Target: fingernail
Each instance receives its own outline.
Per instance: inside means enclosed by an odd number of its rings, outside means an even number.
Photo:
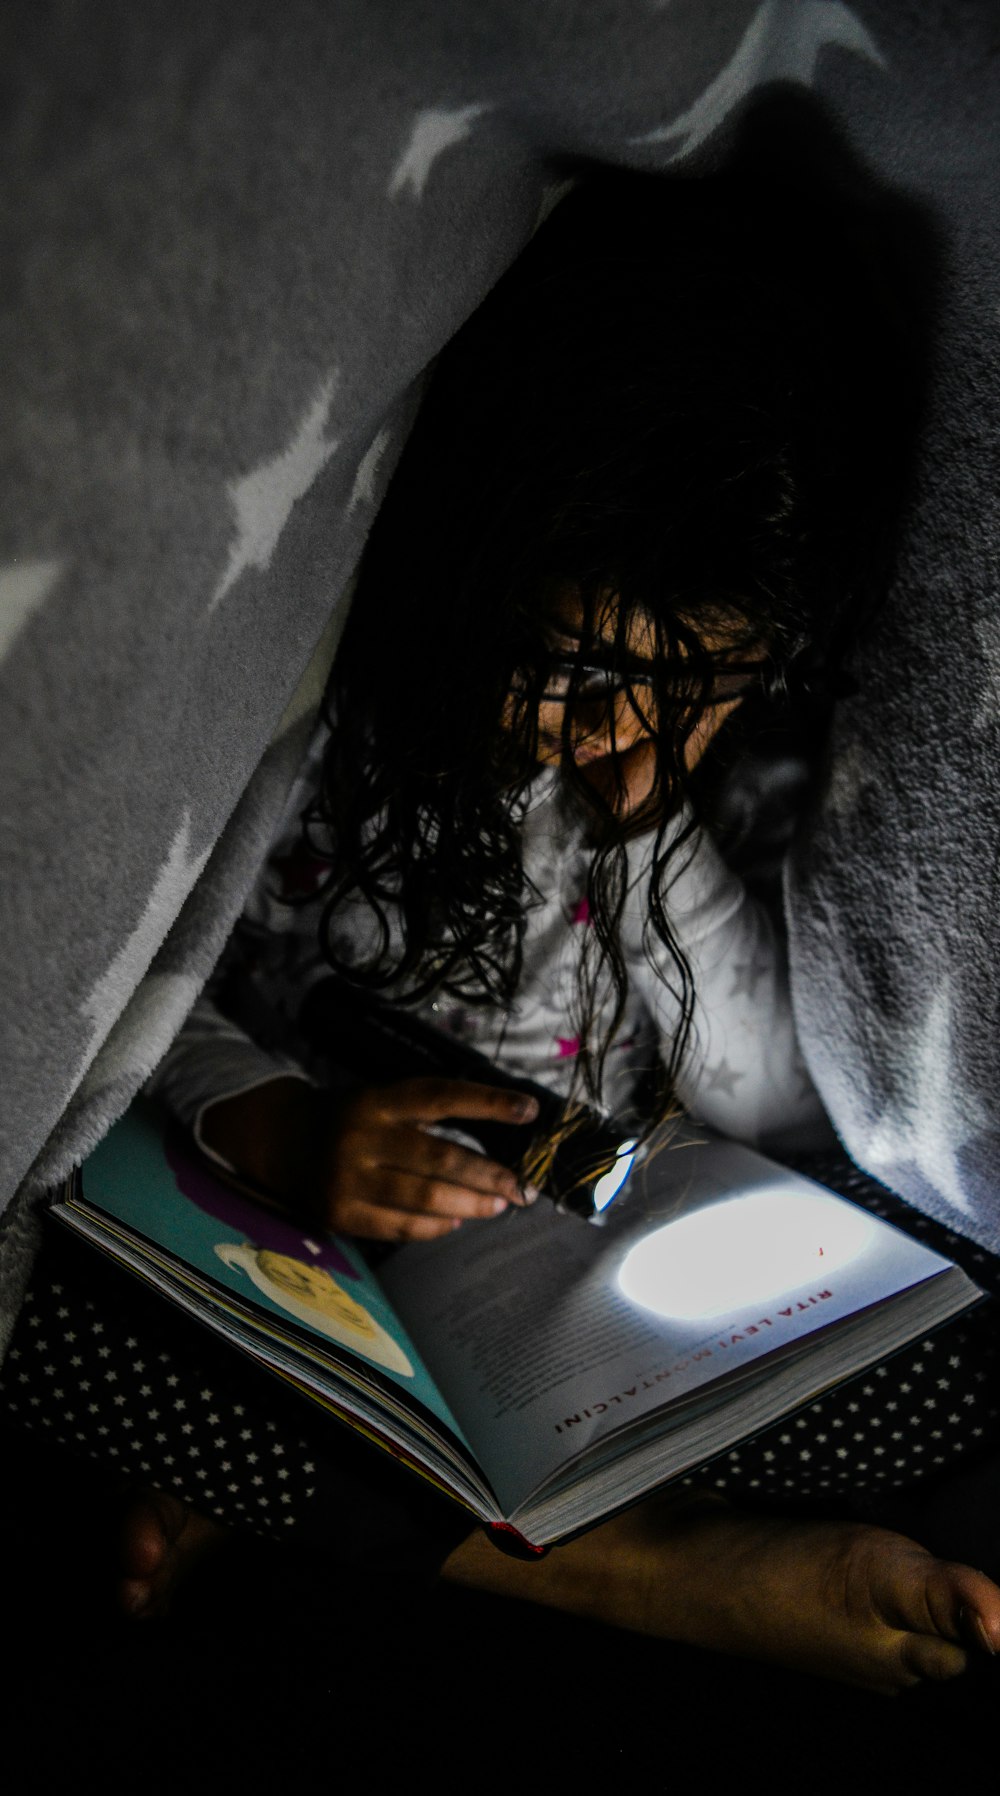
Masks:
[[[992,1656],[996,1656],[997,1648],[990,1636],[983,1621],[976,1612],[972,1612],[971,1617],[976,1634],[983,1648]]]
[[[494,1214],[499,1214],[505,1211],[508,1207],[507,1200],[501,1198],[497,1198],[493,1201],[492,1208]]]
[[[516,1100],[515,1114],[520,1118],[526,1121],[535,1119],[538,1115],[539,1107],[538,1099],[526,1095]]]
[[[525,1205],[531,1205],[535,1203],[541,1195],[540,1190],[532,1184],[526,1184],[522,1191],[522,1199]]]

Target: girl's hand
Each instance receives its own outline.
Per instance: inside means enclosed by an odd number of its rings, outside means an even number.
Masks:
[[[322,1218],[328,1228],[379,1240],[427,1240],[449,1233],[467,1219],[491,1217],[527,1200],[513,1172],[491,1159],[427,1131],[445,1119],[524,1123],[538,1115],[535,1098],[491,1086],[434,1078],[417,1078],[385,1087],[365,1089],[343,1104],[330,1139],[322,1179]]]
[[[466,1219],[498,1215],[512,1204],[528,1202],[511,1169],[427,1131],[445,1118],[524,1123],[538,1115],[535,1098],[497,1087],[440,1079],[415,1079],[380,1088],[365,1088],[339,1104],[300,1079],[281,1077],[207,1108],[202,1115],[201,1138],[241,1176],[271,1192],[290,1210],[308,1214],[327,1228],[372,1239],[394,1241],[431,1239],[448,1233]]]

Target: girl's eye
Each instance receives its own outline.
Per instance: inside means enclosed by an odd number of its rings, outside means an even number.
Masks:
[[[569,693],[569,676],[564,674],[551,674],[546,682],[541,703],[564,704]]]
[[[725,703],[748,696],[761,686],[761,674],[750,673],[745,669],[717,675],[713,680],[710,703],[715,704]]]
[[[581,675],[571,687],[570,675],[553,675],[548,679],[542,698],[542,704],[565,705],[568,701],[575,707],[592,706],[608,706],[613,700],[618,689],[612,679],[600,672]]]
[[[591,673],[583,676],[578,683],[576,695],[581,703],[610,700],[615,691],[615,683],[611,677],[600,673]]]

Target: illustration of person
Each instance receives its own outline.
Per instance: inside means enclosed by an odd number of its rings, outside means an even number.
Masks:
[[[251,1244],[217,1243],[214,1252],[228,1268],[245,1273],[263,1294],[297,1320],[377,1364],[408,1378],[414,1376],[414,1368],[401,1348],[364,1305],[346,1291],[322,1265],[312,1265],[300,1259]]]

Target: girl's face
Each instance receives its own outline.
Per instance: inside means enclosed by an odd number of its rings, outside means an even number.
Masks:
[[[568,675],[552,681],[538,709],[538,760],[544,765],[556,765],[562,760],[566,723],[571,754],[605,801],[622,817],[639,808],[650,796],[655,781],[656,755],[648,718],[642,712],[643,687],[637,683],[634,693],[616,688],[598,675],[593,682],[580,681],[569,719],[558,687],[570,685]],[[684,756],[686,770],[692,773],[722,725],[743,700],[739,690],[731,697],[722,695],[702,712],[686,738]],[[653,627],[640,616],[630,620],[626,649],[639,672],[643,663],[651,666],[656,651]],[[571,657],[577,648],[583,619],[580,603],[569,598],[561,608],[567,635],[557,635],[553,647]],[[613,644],[615,623],[613,614],[605,613],[599,637]],[[727,644],[709,635],[701,640],[708,653],[724,654]],[[757,657],[742,653],[740,666]],[[734,676],[734,687],[747,682]]]

